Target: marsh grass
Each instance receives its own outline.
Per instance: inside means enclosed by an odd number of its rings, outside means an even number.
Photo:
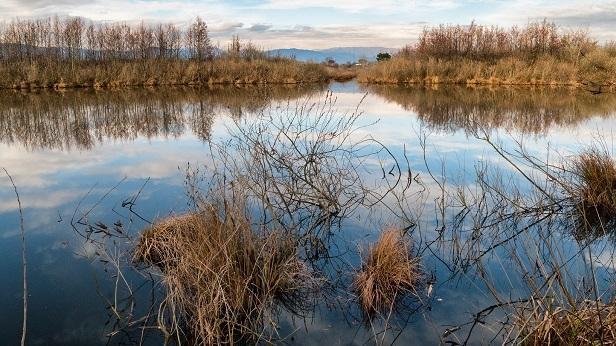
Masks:
[[[383,232],[376,243],[369,248],[362,261],[361,269],[356,274],[353,285],[358,296],[360,305],[366,316],[371,317],[378,313],[386,313],[393,310],[398,302],[408,295],[417,295],[417,289],[420,284],[422,276],[419,258],[413,256],[411,252],[411,241],[403,235],[401,231],[394,229],[390,229]]]
[[[568,308],[558,306],[554,307],[549,305],[545,300],[533,300],[527,307],[524,313],[515,317],[515,324],[519,329],[520,335],[517,342],[526,345],[612,345],[616,343],[616,301],[607,304],[597,301],[586,300],[574,307]]]
[[[161,330],[167,330],[167,336],[182,337],[195,344],[232,344],[240,342],[255,342],[275,338],[276,330],[267,329],[276,325],[272,312],[279,306],[298,314],[307,309],[307,292],[313,289],[317,282],[307,267],[298,257],[296,242],[286,234],[274,231],[266,234],[256,234],[251,228],[250,220],[237,208],[225,208],[211,205],[198,212],[169,217],[157,223],[142,234],[134,255],[135,261],[157,266],[162,273],[167,293],[161,308],[169,312],[169,321],[160,326]]]
[[[91,61],[78,61],[71,65],[61,61],[51,63],[47,66],[37,62],[31,64],[7,63],[0,66],[0,74],[3,78],[0,82],[0,88],[28,90],[46,88],[60,89],[75,88],[108,88],[136,86],[141,87],[172,86],[245,85],[316,83],[328,81],[330,77],[324,67],[318,64],[304,63],[282,58],[262,58],[250,60],[221,57],[208,61],[178,60],[112,61],[101,62]]]
[[[578,155],[572,160],[570,169],[573,174],[572,178],[567,189],[574,199],[579,222],[578,228],[582,230],[599,228],[604,234],[612,226],[615,220],[616,210],[616,162],[610,154],[605,145],[594,145]]]
[[[570,32],[561,30],[556,24],[545,21],[530,23],[524,28],[513,27],[508,29],[494,26],[471,25],[443,25],[427,29],[419,36],[416,45],[405,48],[392,59],[374,64],[359,72],[358,81],[365,83],[429,84],[508,85],[567,85],[586,88],[594,92],[613,91],[615,86],[616,57],[609,45],[601,46],[584,31]]]
[[[427,85],[446,84],[481,85],[558,86],[570,86],[603,91],[613,90],[616,82],[613,77],[613,72],[616,67],[616,59],[600,52],[596,52],[577,62],[566,61],[550,56],[541,56],[534,60],[530,61],[515,57],[500,58],[494,61],[483,61],[460,57],[454,57],[450,59],[439,59],[431,57],[418,57],[414,58],[396,57],[391,60],[374,64],[358,72],[358,81],[367,84],[423,84]]]

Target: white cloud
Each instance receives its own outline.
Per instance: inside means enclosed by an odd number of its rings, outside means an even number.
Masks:
[[[237,33],[265,48],[324,48],[338,46],[376,46],[399,47],[414,41],[423,23],[435,24],[444,23],[467,23],[474,18],[480,23],[504,25],[520,24],[545,17],[566,27],[590,29],[593,35],[602,41],[616,39],[616,0],[595,1],[589,0],[542,1],[534,0],[505,1],[495,0],[474,0],[458,1],[452,0],[420,1],[386,0],[382,1],[328,0],[270,0],[257,4],[251,3],[247,4],[206,0],[155,0],[151,1],[141,0],[5,0],[0,3],[0,20],[5,20],[18,16],[44,16],[54,14],[80,16],[98,21],[156,22],[163,21],[184,25],[198,14],[206,20],[215,39],[224,46],[233,34]],[[310,31],[298,30],[302,25],[312,25]],[[289,23],[296,23],[301,26],[295,27]],[[310,10],[310,16],[304,15]]]

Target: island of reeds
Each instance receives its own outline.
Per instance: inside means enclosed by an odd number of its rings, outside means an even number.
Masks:
[[[599,92],[613,90],[616,85],[616,43],[600,43],[592,38],[588,31],[567,31],[550,22],[544,21],[531,23],[522,28],[516,26],[507,29],[497,26],[484,26],[473,23],[469,25],[442,25],[425,29],[418,39],[416,44],[407,46],[392,58],[387,57],[379,62],[359,71],[358,80],[363,83],[402,84],[472,84],[507,85],[563,85],[580,87],[584,86],[590,90]]]
[[[226,50],[213,46],[206,22],[198,17],[186,28],[170,24],[149,25],[142,23],[138,25],[130,25],[126,23],[96,23],[73,17],[65,18],[53,18],[14,20],[0,27],[0,88],[28,89],[45,88],[145,86],[170,85],[253,84],[290,84],[324,82],[330,79],[330,75],[324,66],[314,63],[304,63],[281,57],[271,57],[250,42],[243,42],[235,35]]]

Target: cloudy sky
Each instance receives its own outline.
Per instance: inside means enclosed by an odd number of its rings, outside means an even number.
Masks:
[[[479,23],[503,25],[522,24],[545,17],[567,28],[587,28],[599,41],[616,40],[616,0],[551,0],[547,1],[529,0],[512,1],[502,0],[436,0],[426,1],[372,0],[368,1],[350,0],[218,0],[0,0],[0,22],[16,17],[46,16],[56,14],[83,17],[98,21],[121,21],[172,22],[182,25],[198,15],[207,21],[215,41],[225,44],[232,34],[239,34],[241,38],[249,39],[266,49],[291,47],[304,48],[323,48],[341,46],[361,46],[400,47],[414,40],[424,26],[442,23],[468,23],[474,19]]]

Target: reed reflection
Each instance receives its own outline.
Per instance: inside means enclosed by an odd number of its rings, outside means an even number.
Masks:
[[[448,86],[427,87],[421,86],[393,86],[373,85],[366,87],[367,90],[401,106],[406,110],[415,112],[420,120],[429,128],[440,131],[453,132],[461,129],[467,133],[474,133],[480,128],[513,130],[531,134],[544,134],[553,127],[561,127],[574,126],[593,117],[606,118],[616,113],[616,94],[604,94],[594,95],[589,92],[559,88],[524,88],[502,87],[497,88]]]
[[[152,138],[157,137],[176,138],[189,131],[202,140],[209,139],[213,122],[216,115],[229,114],[233,119],[261,111],[273,102],[295,99],[320,91],[321,87],[276,86],[278,87],[223,87],[200,89],[188,88],[168,89],[130,89],[98,91],[93,89],[85,90],[71,90],[64,92],[22,92],[8,91],[0,93],[0,142],[21,145],[30,150],[38,149],[85,150],[90,149],[106,140],[132,141],[139,137]]]

